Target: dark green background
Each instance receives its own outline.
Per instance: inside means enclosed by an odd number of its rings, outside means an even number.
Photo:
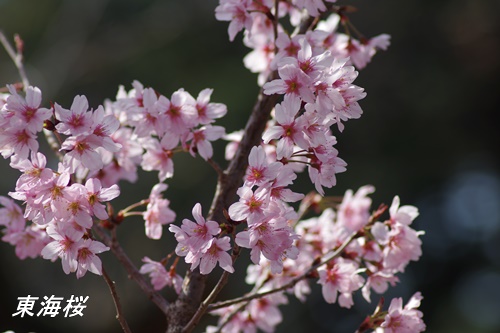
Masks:
[[[414,228],[425,230],[422,260],[409,265],[398,286],[385,297],[403,296],[405,301],[418,289],[424,294],[422,308],[429,333],[495,333],[500,331],[500,199],[498,113],[500,94],[500,2],[492,0],[406,0],[340,1],[358,7],[359,11],[351,16],[353,22],[367,37],[386,32],[393,37],[389,51],[378,54],[355,82],[366,89],[368,96],[362,102],[363,118],[347,122],[345,131],[337,135],[340,154],[348,163],[348,171],[338,176],[338,185],[326,193],[341,196],[346,189],[371,184],[375,185],[374,205],[391,202],[393,195],[399,194],[403,204],[417,205],[421,213]],[[134,78],[168,96],[181,86],[196,96],[202,88],[214,88],[212,100],[227,104],[229,112],[220,122],[229,132],[243,128],[257,94],[256,76],[244,69],[242,58],[249,51],[242,45],[240,33],[233,44],[228,41],[227,22],[217,22],[214,17],[215,0],[153,1],[110,0],[66,1],[0,0],[0,27],[9,37],[18,32],[25,41],[26,67],[32,84],[42,88],[45,106],[53,100],[68,108],[76,94],[85,94],[95,109],[106,98],[114,98],[120,83],[128,88]],[[120,332],[110,296],[102,278],[89,273],[79,281],[63,273],[59,261],[53,264],[42,259],[19,261],[10,245],[2,243],[0,247],[0,332],[9,328],[18,332]],[[282,307],[285,319],[278,332],[353,332],[366,314],[371,313],[375,304],[370,305],[356,295],[356,310],[347,311],[335,305],[324,305],[318,286],[305,304],[292,300],[291,305]],[[191,207],[199,201],[207,212],[215,185],[215,172],[199,158],[182,155],[175,158],[175,178],[168,181],[167,197],[178,214],[177,221],[191,217]],[[134,332],[163,332],[164,320],[159,312],[127,277],[112,255],[107,252],[102,258],[122,297],[126,315]],[[90,296],[84,318],[12,318],[19,296]],[[173,237],[167,234],[159,242],[146,239],[141,219],[129,219],[119,231],[120,240],[137,265],[144,254],[158,261],[172,248]],[[157,176],[149,172],[135,185],[124,184],[116,208],[121,208],[147,195]],[[0,195],[12,190],[19,173],[8,168],[8,161],[0,161]],[[0,86],[19,80],[15,69],[5,52],[0,51]],[[245,288],[242,274],[233,274],[223,298],[228,298]],[[223,165],[223,144],[217,144],[215,158]],[[313,188],[303,176],[298,185],[305,191]],[[245,258],[236,267],[244,269]]]

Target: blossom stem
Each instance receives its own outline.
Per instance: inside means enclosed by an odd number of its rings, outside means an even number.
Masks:
[[[148,199],[144,199],[127,207],[123,209],[118,212],[118,215],[124,216],[128,216],[132,213],[129,213],[129,211],[136,208],[149,203],[149,201]],[[142,215],[142,212],[141,213]]]
[[[120,215],[125,218],[125,217],[134,216],[144,216],[144,213],[142,212],[137,211],[133,211],[131,212],[127,212],[123,214]]]
[[[123,314],[121,305],[119,297],[116,290],[115,283],[115,282],[111,280],[111,279],[103,267],[102,271],[102,275],[109,288],[114,302],[115,308],[117,313],[116,318],[119,322],[122,328],[125,333],[131,333],[130,327],[129,327],[127,322]]]

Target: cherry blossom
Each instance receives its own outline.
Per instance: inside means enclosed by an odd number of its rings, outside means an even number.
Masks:
[[[60,133],[68,135],[76,136],[84,134],[90,134],[92,126],[92,113],[88,109],[89,107],[87,98],[84,96],[76,96],[74,99],[70,109],[65,109],[56,103],[54,104],[56,118],[61,122],[56,125],[56,128]]]
[[[162,263],[151,260],[149,257],[145,257],[141,260],[145,263],[141,267],[139,271],[142,274],[149,274],[153,286],[155,290],[160,290],[167,286],[173,286],[173,287],[177,294],[180,294],[182,286],[182,280],[181,276],[176,273],[174,268],[167,271]]]
[[[337,295],[339,295],[339,305],[343,307],[349,308],[353,305],[352,296],[352,292],[362,287],[364,280],[358,273],[360,272],[357,266],[354,262],[340,258],[334,262],[333,267],[328,267],[318,270],[319,275],[320,277],[318,283],[322,285],[322,293],[327,303],[335,303],[337,299]]]
[[[3,108],[7,113],[11,113],[10,124],[13,128],[25,129],[32,133],[40,132],[43,129],[44,121],[49,119],[52,115],[52,111],[48,109],[40,107],[42,96],[40,89],[36,87],[31,86],[27,88],[25,98],[24,98],[18,94],[14,86],[8,84],[10,95],[7,97],[5,106]]]
[[[99,219],[104,220],[109,217],[105,207],[102,202],[112,201],[111,200],[119,196],[120,192],[118,185],[115,184],[107,188],[103,188],[99,179],[90,178],[85,182],[86,197],[90,211]]]
[[[59,257],[61,260],[63,271],[67,274],[77,271],[78,264],[77,260],[78,254],[78,241],[82,238],[63,224],[49,224],[46,230],[47,233],[53,240],[42,249],[41,254],[44,259],[49,259],[53,261]]]
[[[176,214],[169,207],[170,203],[169,199],[165,199],[159,194],[167,189],[167,185],[161,183],[154,186],[151,192],[146,211],[144,212],[145,228],[146,236],[152,239],[160,239],[162,235],[163,225],[171,223],[175,220]]]
[[[421,311],[417,310],[423,298],[419,292],[413,295],[406,305],[403,308],[402,298],[396,298],[391,301],[388,313],[385,317],[383,323],[374,331],[377,333],[413,333],[425,331],[426,327],[422,319],[423,315]]]
[[[280,78],[267,83],[264,86],[264,93],[269,95],[274,94],[284,94],[285,99],[291,99],[294,104],[298,103],[302,101],[313,103],[315,99],[313,93],[310,88],[311,80],[300,68],[290,64],[286,64],[278,69]]]
[[[183,219],[181,229],[185,232],[188,238],[187,242],[192,252],[197,252],[215,236],[219,234],[221,230],[218,223],[214,221],[206,221],[202,215],[202,211],[201,204],[197,203],[192,210],[192,214],[196,222],[196,223],[188,219]]]
[[[41,255],[42,249],[50,242],[50,238],[44,229],[35,224],[32,224],[21,230],[9,229],[8,228],[1,240],[15,246],[15,253],[18,258],[22,260],[28,258],[35,258]]]
[[[196,99],[196,103],[195,107],[197,111],[197,123],[205,125],[213,122],[217,119],[223,117],[227,112],[227,108],[225,104],[219,103],[210,103],[210,97],[214,90],[208,88],[201,91]]]
[[[262,146],[254,146],[249,155],[249,165],[246,172],[246,177],[245,181],[248,186],[261,185],[267,182],[274,180],[278,174],[283,165],[279,162],[268,163],[266,154]]]
[[[91,272],[98,275],[102,275],[102,263],[100,259],[96,254],[98,254],[109,250],[109,248],[100,242],[89,239],[85,239],[80,241],[77,245],[77,254],[76,258],[77,264],[77,269],[76,274],[77,278],[83,277],[87,271]]]
[[[234,273],[234,269],[232,266],[232,261],[231,257],[227,252],[231,247],[229,237],[225,236],[221,238],[213,238],[206,243],[201,249],[201,250],[193,256],[186,256],[186,262],[191,264],[191,270],[193,270],[199,265],[200,269],[200,273],[205,275],[210,273],[215,267],[218,261],[220,267],[230,273]]]
[[[233,204],[228,208],[229,216],[235,221],[241,221],[245,219],[249,225],[256,223],[263,219],[265,215],[264,209],[268,206],[270,192],[264,188],[260,188],[253,192],[251,188],[247,186],[244,186],[238,189],[237,193],[240,197],[240,201]]]

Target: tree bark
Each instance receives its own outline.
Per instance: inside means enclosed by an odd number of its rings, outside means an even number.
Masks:
[[[207,219],[216,221],[222,223],[226,221],[224,214],[224,210],[228,208],[235,200],[237,190],[241,185],[248,163],[248,156],[252,147],[260,144],[262,139],[262,135],[271,112],[281,95],[264,95],[261,88],[259,96],[244,130],[244,134],[234,158],[231,161],[223,176],[219,179],[216,191],[209,214]],[[203,299],[206,280],[205,276],[201,275],[197,268],[193,272],[189,271],[185,277],[182,291],[177,300],[170,305],[167,316],[167,333],[179,333],[184,332],[183,329],[195,313]],[[277,72],[273,72],[268,79],[272,79],[277,76]]]

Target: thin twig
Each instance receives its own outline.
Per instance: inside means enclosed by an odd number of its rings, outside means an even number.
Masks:
[[[259,293],[255,293],[244,296],[230,300],[215,303],[210,305],[208,308],[209,311],[225,307],[242,302],[263,297],[272,294],[289,289],[293,287],[300,281],[304,279],[315,270],[325,264],[329,262],[340,255],[342,252],[349,244],[358,234],[357,230],[349,236],[340,247],[339,247],[329,256],[325,259],[319,263],[310,267],[307,271],[300,275],[294,278],[284,285],[280,287],[274,289]]]
[[[221,331],[226,324],[229,323],[234,316],[248,305],[250,301],[245,301],[247,302],[242,302],[239,306],[232,310],[231,313],[224,318],[224,321],[221,322],[214,333],[221,333]],[[251,292],[249,293],[254,293],[260,289],[268,280],[266,279],[267,280],[263,280],[258,286],[257,284],[253,287]]]
[[[222,330],[226,324],[230,322],[233,317],[239,312],[242,310],[248,305],[249,301],[243,303],[231,312],[219,325],[214,333],[221,333]]]
[[[138,270],[122,248],[117,241],[112,239],[105,231],[100,225],[96,225],[93,229],[99,237],[104,243],[106,245],[111,248],[111,250],[122,264],[128,273],[130,278],[135,281],[142,290],[161,311],[166,315],[168,311],[168,303],[166,299],[162,297],[159,293],[152,288],[142,274],[140,274]]]
[[[200,305],[196,312],[191,319],[188,324],[184,327],[183,332],[184,333],[190,332],[198,323],[201,318],[207,311],[208,307],[215,299],[222,290],[227,283],[228,278],[230,273],[224,270],[224,271],[219,280],[211,292],[207,297]],[[240,247],[234,242],[232,257],[233,266],[240,253]],[[234,231],[233,234],[234,237]]]
[[[23,88],[25,92],[30,85],[30,84],[22,61],[23,57],[21,53],[17,52],[7,39],[4,34],[0,29],[0,41],[7,52],[13,61],[19,73],[21,79],[23,83]]]
[[[111,280],[111,279],[103,267],[102,271],[102,275],[109,288],[114,302],[115,308],[117,313],[116,318],[119,322],[122,328],[125,333],[131,333],[130,327],[129,327],[127,322],[123,314],[121,305],[120,300],[115,287],[115,282]]]
[[[206,299],[202,302],[196,312],[193,316],[188,324],[183,328],[183,333],[190,332],[197,324],[201,318],[206,312],[208,307],[215,298],[226,284],[230,273],[224,270],[219,280],[214,288]]]
[[[149,199],[145,199],[133,204],[132,204],[125,208],[119,211],[118,215],[123,215],[131,210],[141,206],[146,205],[149,203]]]
[[[210,158],[206,160],[212,167],[216,172],[218,176],[219,181],[220,180],[225,176],[224,172],[217,162]]]

